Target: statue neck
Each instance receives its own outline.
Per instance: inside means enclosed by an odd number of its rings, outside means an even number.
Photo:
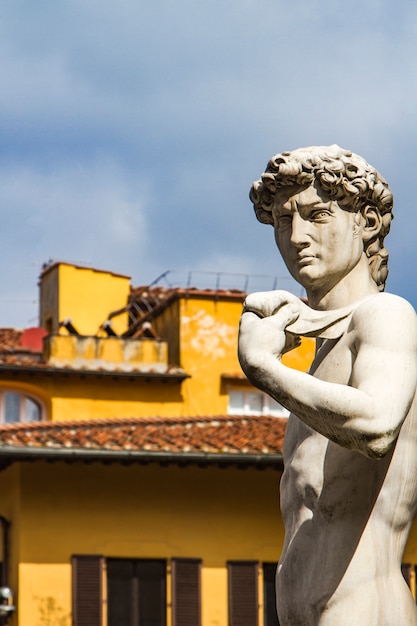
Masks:
[[[310,307],[317,310],[329,310],[341,308],[349,305],[364,297],[378,293],[379,289],[370,274],[368,260],[364,253],[357,265],[353,268],[351,272],[331,288],[320,288],[316,290],[312,287],[307,289],[308,302]]]

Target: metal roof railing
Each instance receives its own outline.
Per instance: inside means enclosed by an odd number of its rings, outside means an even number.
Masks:
[[[266,274],[254,274],[231,272],[210,271],[196,270],[176,270],[172,269],[166,271],[155,279],[149,286],[164,285],[170,288],[177,287],[186,289],[195,288],[219,290],[237,290],[245,292],[262,291],[266,291],[278,289],[285,289],[293,291],[295,283],[291,277],[285,276]],[[300,297],[304,296],[304,290],[299,286],[299,293],[294,293]]]

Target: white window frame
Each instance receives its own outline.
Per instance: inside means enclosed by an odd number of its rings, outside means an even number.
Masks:
[[[261,416],[288,417],[289,411],[284,407],[274,400],[268,395],[260,391],[240,388],[231,388],[228,392],[228,415],[243,415],[250,416],[254,415]],[[251,399],[255,398],[260,401],[261,410],[257,410],[251,407]],[[242,401],[233,403],[232,407],[231,398],[233,394],[235,399],[240,397]],[[239,405],[237,409],[235,406]]]

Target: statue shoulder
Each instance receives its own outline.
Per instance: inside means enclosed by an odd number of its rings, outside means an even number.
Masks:
[[[361,301],[353,312],[351,321],[352,329],[358,332],[362,339],[368,337],[373,339],[378,336],[390,337],[402,343],[401,338],[417,349],[417,316],[415,310],[409,302],[401,297],[393,294],[383,292],[378,294],[373,295]]]
[[[408,301],[401,297],[390,293],[383,292],[369,296],[360,301],[355,309],[354,314],[357,317],[368,316],[372,314],[378,317],[382,314],[385,318],[393,316],[403,316],[411,319],[415,321],[417,317],[414,309]]]

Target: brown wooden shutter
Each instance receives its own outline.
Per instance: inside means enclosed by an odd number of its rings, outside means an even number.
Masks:
[[[230,561],[228,564],[228,586],[229,608],[229,626],[258,626],[258,566],[257,562],[249,561]]]
[[[185,559],[175,558],[171,560],[172,568],[172,626],[201,626],[201,560],[197,559]]]
[[[264,626],[279,626],[276,604],[276,593],[275,582],[277,566],[277,563],[264,562],[262,566],[263,568],[263,589],[264,611]]]
[[[72,558],[72,588],[73,626],[102,626],[103,620],[102,610],[103,580],[103,568],[104,562],[103,557],[86,555],[74,555]]]

